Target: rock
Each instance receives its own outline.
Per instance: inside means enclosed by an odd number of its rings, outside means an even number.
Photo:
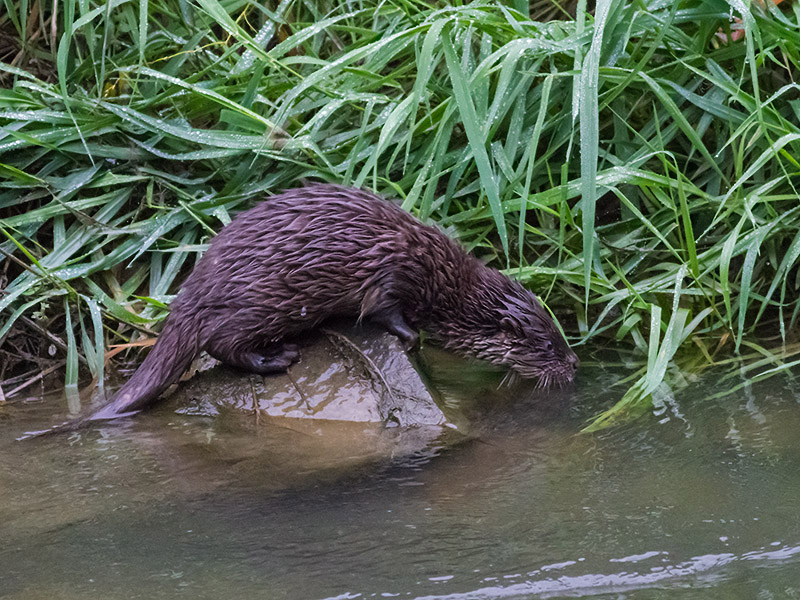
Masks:
[[[434,391],[428,387],[395,337],[373,326],[363,325],[359,327],[332,327],[303,341],[300,361],[292,366],[287,373],[264,376],[249,374],[219,366],[209,357],[203,358],[194,376],[187,382],[180,385],[170,401],[178,404],[178,414],[211,416],[218,413],[221,407],[231,407],[262,417],[377,423],[390,427],[433,426],[452,426],[437,403]]]

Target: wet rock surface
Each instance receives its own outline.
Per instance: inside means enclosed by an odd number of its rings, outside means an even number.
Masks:
[[[366,325],[357,327],[329,327],[301,341],[301,359],[285,373],[263,376],[245,373],[220,365],[208,356],[202,358],[193,377],[180,385],[168,401],[179,414],[211,416],[218,413],[222,407],[232,407],[259,417],[379,423],[387,427],[452,426],[437,402],[435,391],[427,385],[397,338],[375,327]]]

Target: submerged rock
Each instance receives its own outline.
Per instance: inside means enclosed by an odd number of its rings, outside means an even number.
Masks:
[[[292,487],[337,480],[390,461],[426,461],[451,445],[467,439],[461,427],[456,427],[439,406],[435,390],[429,388],[396,338],[376,327],[367,326],[327,329],[302,341],[301,358],[287,373],[261,376],[230,369],[205,356],[194,375],[180,385],[158,410],[144,413],[134,421],[137,430],[159,433],[136,438],[136,442],[161,457],[168,471],[181,474],[175,480],[192,493],[242,481],[259,482],[266,492],[277,481],[280,487]],[[458,410],[447,411],[457,418]]]

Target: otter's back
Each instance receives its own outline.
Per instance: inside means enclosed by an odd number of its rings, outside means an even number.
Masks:
[[[249,311],[251,320],[265,319],[280,325],[287,331],[320,320],[318,315],[357,314],[366,288],[377,279],[399,271],[412,276],[414,267],[408,248],[444,246],[446,253],[453,253],[453,243],[437,230],[424,225],[395,205],[369,192],[330,185],[318,185],[282,193],[240,214],[213,239],[206,254],[185,282],[173,310],[201,315],[207,324],[217,324],[237,311]]]

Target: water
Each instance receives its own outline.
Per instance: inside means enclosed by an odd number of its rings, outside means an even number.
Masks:
[[[621,395],[607,384],[625,373],[583,367],[576,387],[559,393],[500,399],[477,389],[459,408],[474,427],[470,440],[449,436],[420,451],[398,452],[376,442],[381,436],[372,425],[285,427],[279,419],[254,424],[233,411],[212,418],[180,416],[165,407],[124,426],[24,442],[12,441],[22,430],[39,428],[64,415],[63,399],[0,407],[0,597],[16,600],[38,598],[256,598],[306,600],[333,598],[538,598],[591,596],[601,598],[800,598],[800,394],[790,380],[771,380],[721,400],[708,400],[720,378],[711,375],[676,394],[676,403],[663,412],[601,434],[577,435],[586,418]]]

